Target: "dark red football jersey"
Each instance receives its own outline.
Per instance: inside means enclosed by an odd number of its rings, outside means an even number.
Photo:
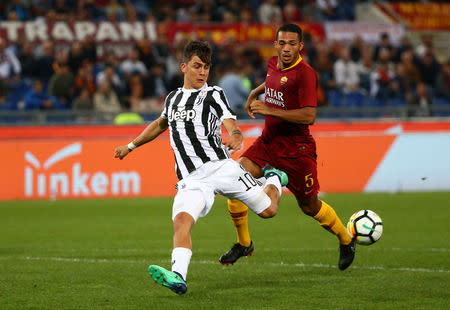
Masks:
[[[265,103],[270,107],[287,110],[303,108],[304,107],[317,107],[317,76],[314,70],[300,58],[296,63],[289,67],[282,70],[278,69],[278,57],[274,56],[269,59],[267,74],[265,82]],[[265,116],[265,127],[262,134],[263,141],[270,142],[277,137],[288,137],[296,141],[307,141],[312,139],[309,129],[309,125],[291,123],[272,116]]]

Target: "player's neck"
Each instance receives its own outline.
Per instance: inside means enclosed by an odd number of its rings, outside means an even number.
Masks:
[[[298,64],[302,59],[299,53],[296,58],[291,63],[287,64],[283,63],[280,58],[279,56],[278,59],[278,64],[277,66],[279,70],[284,70],[292,67]]]
[[[184,82],[183,87],[184,90],[194,91],[199,90],[205,87],[207,85],[206,81],[201,87],[197,88],[195,87],[189,83],[188,82]]]

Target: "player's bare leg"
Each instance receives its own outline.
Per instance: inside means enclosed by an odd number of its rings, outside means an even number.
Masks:
[[[172,263],[172,271],[166,270],[165,268],[155,265],[151,265],[148,270],[155,282],[166,287],[167,287],[177,294],[184,294],[187,290],[186,277],[188,268],[192,254],[191,230],[195,222],[192,216],[186,212],[182,212],[177,214],[173,222],[174,234],[173,240]]]
[[[323,228],[334,234],[338,237],[340,244],[340,256],[338,265],[341,270],[343,270],[349,267],[353,261],[355,254],[355,241],[350,238],[346,229],[337,215],[334,209],[324,201],[319,200],[317,196],[312,196],[314,197],[297,199],[300,207],[304,213],[316,219]]]
[[[246,157],[242,157],[237,161],[249,172],[251,173],[254,178],[259,178],[263,176],[263,172],[261,167],[251,160]]]
[[[238,240],[228,252],[221,256],[219,262],[223,264],[234,264],[241,256],[248,256],[252,254],[254,249],[248,230],[248,225],[247,221],[248,215],[248,208],[241,202],[237,200],[228,200],[228,207],[232,220],[237,232]],[[282,191],[282,186],[286,186],[288,182],[287,174],[268,165],[263,169],[244,157],[244,161],[248,161],[247,163],[254,166],[252,169],[256,176],[264,174],[266,178],[266,183],[264,189],[264,191],[270,199],[271,203],[265,210],[258,214],[261,217],[266,218],[270,218],[276,215],[278,211],[278,207]]]
[[[253,243],[251,239],[248,227],[248,208],[245,204],[238,200],[228,200],[228,209],[231,219],[236,230],[237,237],[237,241],[229,251],[223,255],[219,260],[222,264],[232,264],[239,258],[243,256],[248,256],[252,254],[254,250]],[[238,161],[253,177],[258,178],[262,176],[262,168],[246,157],[241,157]]]

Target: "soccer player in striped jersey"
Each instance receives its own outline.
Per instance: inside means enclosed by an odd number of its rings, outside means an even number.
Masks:
[[[355,241],[350,238],[345,228],[333,208],[325,202],[318,199],[319,184],[317,175],[316,148],[315,139],[310,135],[309,126],[315,122],[317,102],[317,76],[315,72],[300,56],[300,52],[303,47],[302,30],[297,24],[287,24],[280,27],[277,32],[277,37],[274,43],[278,56],[271,57],[268,61],[268,68],[265,82],[252,91],[247,99],[246,110],[253,119],[255,114],[265,115],[265,126],[261,136],[246,151],[242,156],[239,161],[256,179],[262,175],[262,167],[268,164],[286,172],[289,178],[288,188],[295,196],[300,207],[304,213],[314,218],[323,227],[338,237],[340,245],[339,269],[343,270],[349,267],[355,257]],[[242,202],[235,200],[228,200],[229,211],[238,236],[238,242],[218,260],[223,264],[233,264],[239,257],[246,256],[254,250],[248,229],[247,216],[247,208]],[[256,99],[261,93],[265,93],[265,102]]]
[[[235,151],[241,148],[243,136],[235,121],[236,117],[230,108],[223,90],[219,87],[206,85],[211,59],[211,48],[206,42],[192,41],[185,47],[181,69],[184,74],[184,86],[173,91],[166,97],[164,109],[160,117],[147,126],[141,134],[127,145],[116,147],[115,157],[122,159],[135,148],[155,139],[168,128],[170,129],[170,142],[175,158],[175,169],[179,182],[175,185],[178,191],[174,199],[172,214],[174,232],[171,271],[156,265],[149,265],[149,273],[156,283],[167,287],[178,294],[184,294],[187,290],[186,279],[188,267],[192,253],[191,230],[198,218],[206,215],[212,207],[216,193],[241,201],[261,217],[268,218],[276,215],[281,194],[281,187],[287,184],[287,175],[283,172],[268,166],[263,173],[267,181],[264,186],[256,180],[241,166],[229,157],[229,149]],[[230,136],[230,140],[224,143],[221,138],[221,127],[222,123]]]

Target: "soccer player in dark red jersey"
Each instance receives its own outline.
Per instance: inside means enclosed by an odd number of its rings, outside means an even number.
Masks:
[[[265,126],[261,135],[239,160],[242,166],[255,177],[260,178],[263,173],[262,168],[269,165],[286,172],[289,180],[287,187],[295,196],[302,211],[317,220],[320,225],[338,237],[340,244],[340,255],[338,265],[341,270],[346,269],[353,261],[355,254],[355,241],[351,239],[341,221],[332,207],[323,201],[318,199],[319,183],[317,175],[316,148],[315,139],[310,135],[309,126],[315,122],[317,103],[317,74],[299,55],[303,47],[302,30],[297,24],[285,24],[278,29],[276,39],[274,43],[278,56],[271,57],[268,61],[266,81],[250,93],[245,107],[250,117],[255,118],[254,114],[265,115]],[[238,200],[228,200],[228,208],[238,236],[238,242],[218,260],[223,264],[233,264],[239,257],[250,255],[253,251],[253,245],[248,230],[247,213],[248,207]],[[261,93],[265,93],[265,102],[256,99]]]

